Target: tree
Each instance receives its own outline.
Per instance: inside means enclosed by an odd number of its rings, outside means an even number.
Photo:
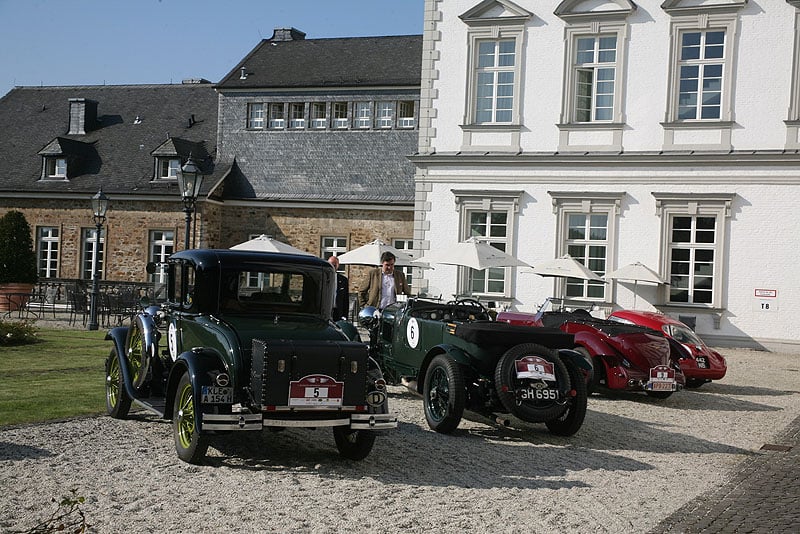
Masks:
[[[22,212],[11,210],[0,218],[0,284],[9,283],[35,284],[38,280],[37,261],[36,254],[33,247],[31,228]]]

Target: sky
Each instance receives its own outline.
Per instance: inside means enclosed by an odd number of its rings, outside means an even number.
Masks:
[[[422,34],[424,0],[0,0],[0,97],[16,86],[155,84],[181,83],[185,78],[204,78],[217,83],[263,39],[270,38],[275,27],[294,27],[306,33],[306,38],[349,37]]]

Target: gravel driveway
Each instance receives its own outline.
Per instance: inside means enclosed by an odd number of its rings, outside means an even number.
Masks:
[[[353,463],[339,458],[329,429],[238,433],[213,443],[206,466],[192,466],[177,460],[170,425],[143,411],[122,422],[104,416],[0,429],[0,531],[25,531],[54,512],[57,500],[74,489],[87,500],[81,507],[92,532],[327,532],[463,530],[501,532],[639,532],[649,530],[682,505],[725,482],[735,471],[737,464],[774,438],[800,413],[800,355],[723,349],[730,369],[724,380],[675,394],[667,400],[653,400],[642,394],[590,397],[585,425],[573,438],[552,437],[543,425],[517,424],[516,428],[499,428],[479,419],[464,420],[454,435],[438,435],[427,428],[419,398],[400,387],[391,387],[391,408],[402,422],[396,431],[384,431],[367,460]]]

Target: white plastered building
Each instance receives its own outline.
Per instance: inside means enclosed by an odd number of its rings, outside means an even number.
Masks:
[[[800,214],[800,0],[666,0],[566,0],[560,3],[541,0],[427,0],[423,46],[419,152],[410,159],[416,164],[415,246],[421,255],[476,235],[532,265],[569,253],[601,276],[630,263],[643,262],[671,283],[663,285],[617,281],[606,284],[541,277],[516,266],[478,271],[441,264],[425,270],[418,289],[434,295],[471,294],[513,310],[534,311],[549,296],[596,305],[600,311],[633,307],[659,311],[695,322],[698,334],[712,344],[800,351],[800,288],[798,259]]]

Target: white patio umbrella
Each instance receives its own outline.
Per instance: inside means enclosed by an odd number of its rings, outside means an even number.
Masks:
[[[293,254],[312,255],[312,254],[262,234],[262,235],[231,247],[232,250],[243,250]]]
[[[356,248],[343,254],[337,256],[339,260],[340,264],[349,264],[377,266],[381,265],[381,257],[384,252],[390,252],[396,256],[396,266],[407,266],[412,265],[413,257],[407,253],[376,239],[376,240]]]
[[[605,282],[605,280],[589,269],[583,264],[567,254],[553,260],[540,263],[533,267],[532,272],[539,275],[549,277],[574,278],[588,280]]]
[[[634,262],[605,275],[605,279],[609,280],[614,279],[624,281],[634,281],[634,310],[636,307],[638,281],[657,284],[667,284],[668,282],[657,273],[645,265],[639,262]]]
[[[530,265],[510,255],[475,237],[471,237],[464,241],[448,247],[429,252],[420,258],[413,260],[413,264],[435,263],[468,267],[479,270],[495,267],[520,266],[530,267]]]

